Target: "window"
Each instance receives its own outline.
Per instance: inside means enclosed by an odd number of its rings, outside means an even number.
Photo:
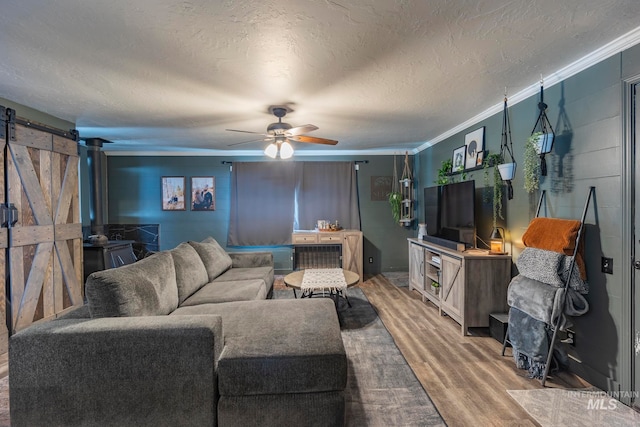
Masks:
[[[318,219],[325,219],[332,222],[337,220],[343,228],[360,229],[360,222],[357,183],[357,178],[353,162],[234,162],[231,184],[231,204],[228,246],[265,246],[290,244],[292,229],[313,229]]]

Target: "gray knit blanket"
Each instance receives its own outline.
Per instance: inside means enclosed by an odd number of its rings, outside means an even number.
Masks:
[[[529,247],[526,247],[517,259],[516,264],[521,275],[557,287],[564,287],[568,277],[571,263],[574,258],[557,252]],[[577,264],[573,269],[569,283],[570,288],[582,294],[587,294],[589,290],[588,284],[582,280]]]
[[[551,325],[556,325],[560,320],[560,330],[564,330],[571,325],[567,316],[578,316],[588,312],[589,306],[583,295],[588,293],[588,285],[580,277],[576,266],[569,280],[571,257],[550,251],[526,247],[516,262],[520,274],[512,279],[508,289],[507,298],[510,307],[509,318],[509,339],[513,348],[513,356],[518,367],[529,371],[529,376],[533,378],[542,378],[550,343]],[[561,367],[566,360],[566,353],[559,346],[554,349],[554,358]],[[569,281],[569,286],[565,293],[565,280]]]

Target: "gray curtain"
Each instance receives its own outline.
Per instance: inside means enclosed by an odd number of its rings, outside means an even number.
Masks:
[[[360,230],[360,221],[356,172],[353,162],[282,162],[234,162],[231,183],[231,201],[229,231],[227,242],[227,246],[266,246],[291,244],[291,234],[294,229],[313,229],[320,218],[333,223],[337,220],[342,228]]]
[[[257,246],[290,244],[294,218],[295,172],[297,166],[295,162],[233,162],[231,181],[231,200],[229,229],[227,245],[232,246]]]
[[[304,162],[300,172],[301,176],[297,179],[296,198],[296,222],[293,226],[297,229],[313,229],[319,219],[329,221],[333,224],[337,220],[342,228],[360,230],[360,220],[357,183],[357,175],[354,162]]]

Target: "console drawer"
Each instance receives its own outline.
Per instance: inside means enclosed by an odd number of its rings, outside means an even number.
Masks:
[[[292,235],[292,241],[294,245],[297,244],[313,244],[318,243],[318,238],[317,234],[312,234],[310,233],[306,234],[296,233]]]

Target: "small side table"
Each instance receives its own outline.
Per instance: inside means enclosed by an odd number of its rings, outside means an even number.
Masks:
[[[294,296],[297,298],[296,290],[301,290],[301,286],[305,270],[299,270],[286,275],[283,280],[286,286],[293,288]],[[359,275],[357,273],[342,269],[347,286],[347,288],[354,286],[359,283],[360,279]],[[336,292],[335,298],[336,308],[338,303],[338,297],[343,296],[351,308],[351,305],[346,294],[341,292]],[[301,293],[301,298],[309,297],[313,297],[313,291]]]

